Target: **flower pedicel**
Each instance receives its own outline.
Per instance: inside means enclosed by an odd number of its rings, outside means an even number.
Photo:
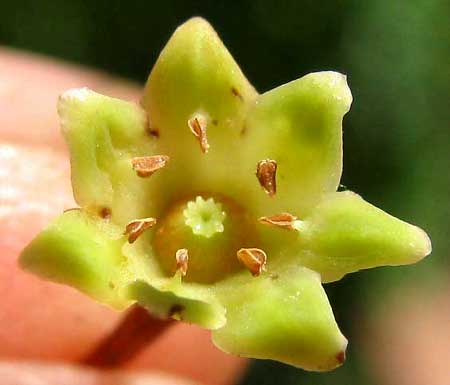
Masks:
[[[331,370],[344,362],[347,342],[336,323],[322,283],[338,280],[348,273],[381,265],[400,265],[414,263],[431,252],[430,240],[421,229],[388,215],[350,191],[336,192],[342,172],[342,120],[353,99],[344,75],[334,72],[312,73],[260,95],[255,91],[209,24],[201,18],[193,18],[177,29],[160,55],[147,81],[141,105],[101,95],[85,88],[66,91],[59,99],[58,108],[63,133],[70,150],[74,196],[81,210],[66,211],[27,246],[19,259],[23,268],[50,280],[70,285],[99,301],[117,309],[124,309],[136,303],[162,318],[173,317],[211,330],[214,343],[223,351],[244,356],[277,360],[310,370]]]

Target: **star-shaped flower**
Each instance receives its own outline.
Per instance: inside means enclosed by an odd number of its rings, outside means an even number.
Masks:
[[[255,91],[209,24],[196,17],[178,28],[160,55],[148,79],[141,105],[100,95],[86,88],[66,91],[60,98],[58,108],[63,132],[70,149],[74,195],[80,208],[65,212],[31,242],[20,258],[23,267],[48,279],[73,286],[101,302],[121,310],[136,302],[158,316],[175,318],[213,330],[213,340],[220,349],[243,356],[274,359],[310,370],[329,370],[343,363],[347,341],[337,326],[321,283],[338,280],[348,273],[381,265],[400,265],[416,262],[431,252],[430,240],[422,230],[399,220],[374,207],[352,192],[336,192],[342,169],[342,119],[353,101],[345,76],[335,72],[312,73],[261,95]]]

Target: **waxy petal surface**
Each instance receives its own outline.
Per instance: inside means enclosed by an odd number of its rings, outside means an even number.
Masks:
[[[213,340],[218,347],[228,352],[242,356],[277,360],[310,370],[321,371],[330,370],[342,364],[344,360],[347,341],[340,331],[336,323],[325,292],[322,287],[319,274],[302,267],[292,267],[273,276],[264,274],[257,278],[249,278],[245,276],[236,277],[232,285],[228,284],[219,295],[227,310],[227,324],[222,328],[213,332]]]

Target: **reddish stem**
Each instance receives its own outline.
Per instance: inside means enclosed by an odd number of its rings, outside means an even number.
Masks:
[[[109,368],[122,366],[128,362],[147,346],[156,339],[174,323],[172,320],[155,318],[145,309],[135,304],[128,312],[115,329],[101,341],[97,347],[84,358],[80,362],[81,364],[98,367]]]

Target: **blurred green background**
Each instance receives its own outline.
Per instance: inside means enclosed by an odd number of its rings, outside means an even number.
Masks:
[[[347,385],[375,384],[370,365],[358,338],[362,333],[360,319],[370,319],[372,313],[396,287],[407,284],[435,286],[448,279],[450,263],[449,241],[450,195],[449,64],[449,28],[450,2],[444,0],[376,1],[259,0],[229,1],[126,1],[108,0],[86,1],[34,1],[16,0],[0,2],[0,44],[29,50],[102,69],[112,73],[144,82],[159,52],[177,25],[194,15],[202,15],[213,24],[247,76],[260,92],[318,70],[337,70],[347,74],[354,98],[354,103],[344,122],[344,174],[342,182],[347,188],[358,192],[367,200],[393,214],[426,229],[433,241],[434,250],[431,257],[417,265],[403,268],[381,268],[348,276],[340,282],[326,285],[338,322],[350,342],[346,365],[331,373],[312,374],[270,361],[255,361],[241,384],[320,385],[336,384]]]

